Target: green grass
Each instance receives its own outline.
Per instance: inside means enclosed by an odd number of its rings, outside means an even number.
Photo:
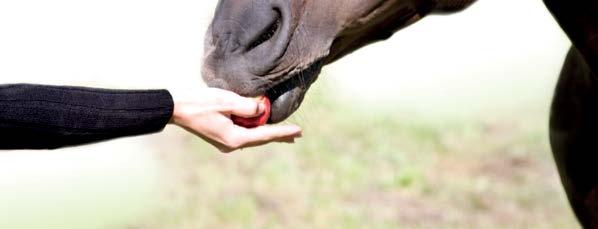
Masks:
[[[171,173],[174,193],[179,200],[160,215],[143,223],[144,227],[157,228],[462,228],[569,228],[578,227],[564,196],[549,149],[546,130],[546,113],[537,109],[521,110],[520,115],[480,115],[475,119],[454,117],[420,118],[403,110],[369,110],[368,104],[351,104],[351,98],[336,98],[331,86],[324,81],[313,88],[301,109],[290,121],[301,125],[305,130],[304,137],[294,145],[275,144],[225,155],[216,152],[210,145],[190,137],[182,151],[172,152],[169,165],[176,171]]]

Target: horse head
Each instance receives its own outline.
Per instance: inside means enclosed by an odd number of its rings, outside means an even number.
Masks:
[[[472,4],[476,0],[220,0],[205,39],[205,56],[202,76],[208,86],[230,90],[244,96],[252,96],[267,95],[272,102],[271,123],[279,122],[290,116],[300,105],[309,87],[316,79],[322,67],[360,48],[373,42],[386,39],[399,30],[419,20],[430,13],[446,13],[459,11]]]

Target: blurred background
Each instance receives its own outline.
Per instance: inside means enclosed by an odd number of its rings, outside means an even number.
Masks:
[[[310,91],[299,112],[287,121],[304,127],[304,137],[294,145],[270,145],[223,156],[201,140],[170,126],[162,133],[55,151],[0,151],[0,228],[440,228],[565,228],[578,227],[566,200],[549,148],[547,128],[550,100],[569,42],[539,0],[503,0],[498,1],[480,1],[465,12],[449,16],[430,16],[393,36],[390,40],[366,47],[327,67]],[[180,0],[170,1],[115,0],[97,1],[60,0],[0,1],[0,83],[20,82],[114,88],[168,88],[175,94],[203,88],[200,76],[203,37],[217,1]]]

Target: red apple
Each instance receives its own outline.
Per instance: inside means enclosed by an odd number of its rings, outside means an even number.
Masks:
[[[232,115],[231,118],[234,124],[245,127],[246,128],[253,128],[261,126],[266,124],[270,116],[271,110],[271,104],[269,99],[265,96],[262,96],[254,98],[257,102],[264,105],[265,109],[265,110],[261,115],[256,117],[248,118]]]

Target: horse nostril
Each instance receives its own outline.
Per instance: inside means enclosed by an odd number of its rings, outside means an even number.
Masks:
[[[256,48],[267,41],[268,41],[274,37],[278,31],[281,26],[282,20],[280,11],[278,9],[274,9],[275,13],[275,20],[260,33],[260,36],[256,37],[247,47],[247,51],[249,51]]]

